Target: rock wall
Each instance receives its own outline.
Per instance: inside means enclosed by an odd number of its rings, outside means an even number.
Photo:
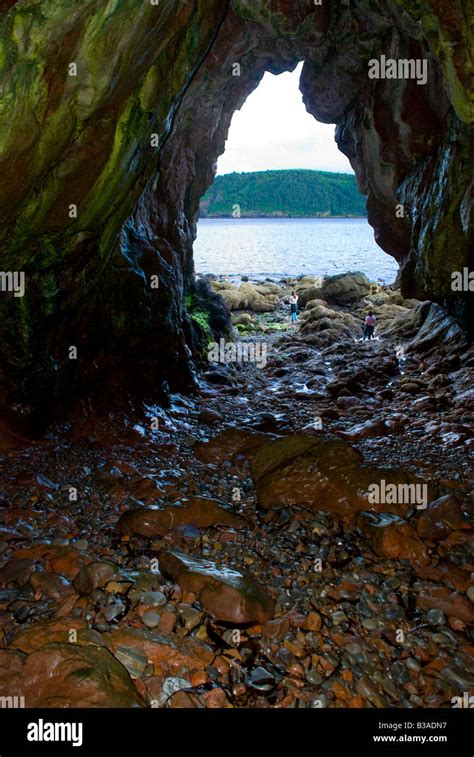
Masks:
[[[267,71],[282,72],[305,60],[301,85],[307,109],[320,120],[337,123],[336,139],[354,167],[379,244],[401,262],[404,294],[444,301],[466,322],[465,295],[452,293],[450,272],[468,266],[469,181],[467,16],[460,1],[454,0],[447,8],[437,0],[420,3],[409,0],[321,0],[259,0],[161,0],[157,6],[143,0],[19,0],[0,3],[0,173],[0,241],[3,271],[26,273],[25,297],[0,292],[0,403],[20,414],[47,418],[81,391],[100,385],[104,396],[182,388],[193,383],[191,326],[184,304],[184,293],[193,286],[192,249],[200,197],[212,181],[216,157],[223,151],[231,118]],[[428,83],[422,87],[412,80],[370,80],[367,61],[383,53],[390,57],[423,57],[428,61]],[[403,217],[398,217],[396,207],[403,204]]]

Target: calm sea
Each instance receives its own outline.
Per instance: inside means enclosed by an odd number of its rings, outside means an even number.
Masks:
[[[306,275],[323,276],[357,270],[364,272],[370,279],[384,283],[393,283],[399,266],[394,259],[379,248],[373,239],[373,230],[365,219],[233,219],[201,219],[198,224],[197,237],[194,246],[195,271],[199,274],[211,273],[228,277],[235,280],[244,274],[253,279]]]

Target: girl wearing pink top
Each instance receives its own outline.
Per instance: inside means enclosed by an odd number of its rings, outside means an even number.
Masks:
[[[375,315],[374,317],[373,311],[369,311],[369,312],[365,319],[365,326],[363,336],[364,342],[368,338],[370,341],[373,337],[376,320]]]

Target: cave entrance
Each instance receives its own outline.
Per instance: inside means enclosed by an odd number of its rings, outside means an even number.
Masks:
[[[276,75],[267,71],[242,108],[233,115],[224,151],[218,159],[215,180],[201,199],[197,236],[193,246],[196,276],[215,275],[237,283],[248,277],[251,281],[271,278],[275,280],[306,275],[320,277],[359,270],[378,283],[391,284],[398,272],[398,263],[375,243],[373,230],[367,221],[364,195],[359,192],[352,167],[348,159],[338,148],[334,137],[335,125],[320,122],[307,112],[299,86],[303,62],[293,69]]]

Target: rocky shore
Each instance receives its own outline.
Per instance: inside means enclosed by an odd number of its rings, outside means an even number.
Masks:
[[[45,438],[34,439],[1,425],[0,596],[0,697],[23,697],[27,707],[169,707],[202,708],[257,707],[451,707],[453,698],[474,691],[473,638],[474,606],[472,504],[473,352],[460,329],[438,304],[403,299],[396,289],[372,284],[359,273],[327,279],[233,284],[212,281],[230,309],[239,343],[265,345],[265,365],[249,361],[210,364],[200,377],[198,395],[174,395],[169,407],[149,406],[104,412],[84,401],[70,421],[54,428]],[[370,306],[377,318],[376,341],[361,342],[363,318]],[[286,300],[293,286],[300,296],[299,326],[290,328]]]

